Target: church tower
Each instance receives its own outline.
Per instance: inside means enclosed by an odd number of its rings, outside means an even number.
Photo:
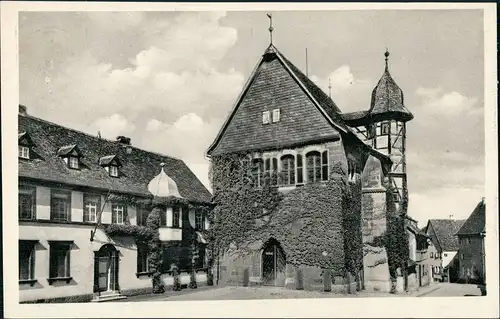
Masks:
[[[406,158],[406,122],[412,120],[413,116],[404,105],[404,97],[403,92],[393,79],[390,73],[388,63],[389,53],[386,49],[385,56],[385,69],[383,74],[378,83],[372,92],[370,109],[367,111],[357,112],[344,114],[344,119],[348,125],[354,127],[359,136],[375,149],[390,157],[393,163],[389,175],[395,191],[393,195],[398,209],[403,198],[408,198],[407,183]]]

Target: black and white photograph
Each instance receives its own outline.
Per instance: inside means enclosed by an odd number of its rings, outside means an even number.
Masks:
[[[492,4],[372,4],[259,4],[87,3],[12,3],[2,3],[2,136],[4,284],[5,314],[9,317],[355,317],[498,317],[498,168],[496,66],[496,7]],[[17,157],[14,143],[17,130]]]

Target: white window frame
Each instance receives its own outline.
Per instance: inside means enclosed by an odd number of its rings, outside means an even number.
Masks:
[[[118,177],[118,167],[115,165],[110,165],[109,168],[109,175],[113,177]]]
[[[84,195],[84,222],[90,222],[94,223],[97,222],[97,215],[100,208],[98,205],[100,205],[100,199],[96,202],[90,201],[86,201],[87,198],[92,197],[99,197],[99,195],[95,195],[89,194],[88,195]],[[85,220],[86,213],[86,209],[88,212],[88,220]]]
[[[274,109],[272,112],[272,123],[275,123],[280,121],[280,109],[278,108],[279,109]]]
[[[80,168],[79,167],[79,162],[78,157],[72,156],[71,155],[68,159],[68,162],[69,168],[76,169]]]
[[[112,207],[112,218],[114,212],[116,216],[116,220],[115,224],[124,224],[124,220],[125,206],[121,204],[113,204]],[[112,219],[112,224],[113,222],[113,217]],[[121,219],[119,218],[120,216],[121,218]]]
[[[27,159],[31,158],[30,157],[30,148],[26,146],[20,145],[18,147],[19,154],[18,154],[20,158]]]
[[[270,124],[271,120],[271,115],[270,111],[266,111],[262,112],[262,123],[265,124]]]

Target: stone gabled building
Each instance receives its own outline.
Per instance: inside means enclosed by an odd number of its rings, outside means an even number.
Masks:
[[[373,91],[369,111],[343,113],[333,100],[285,57],[272,43],[265,51],[251,75],[207,154],[216,166],[217,159],[238,154],[251,163],[251,173],[256,188],[266,176],[278,175],[276,179],[270,178],[270,182],[283,196],[267,228],[253,235],[249,253],[226,254],[219,260],[216,272],[219,282],[241,284],[247,278],[250,284],[261,284],[297,287],[297,271],[302,272],[304,289],[314,289],[318,285],[322,286],[322,269],[330,269],[332,273],[332,284],[343,285],[347,269],[356,260],[363,260],[353,268],[359,285],[369,289],[390,290],[386,248],[371,246],[374,239],[386,232],[390,205],[395,206],[406,196],[405,123],[413,117],[403,105],[403,94],[390,75],[387,66],[379,82]],[[347,188],[351,196],[349,201],[344,201]],[[213,183],[221,183],[223,177]],[[213,188],[217,199],[217,187]]]
[[[28,115],[25,107],[21,106],[18,118],[19,176],[19,298],[21,302],[54,301],[84,301],[113,299],[152,290],[149,248],[142,235],[147,232],[145,228],[155,198],[171,198],[170,204],[163,206],[160,213],[159,238],[162,244],[163,267],[160,269],[165,286],[172,286],[173,280],[170,270],[171,264],[175,264],[181,269],[181,284],[189,284],[192,263],[189,252],[189,239],[209,226],[197,207],[211,203],[211,195],[182,160],[140,149],[131,145],[129,138],[121,137],[115,141],[105,140]],[[199,256],[195,265],[199,284],[206,282],[205,244],[201,235],[198,247]]]

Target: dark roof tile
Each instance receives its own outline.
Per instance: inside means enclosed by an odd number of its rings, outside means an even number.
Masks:
[[[465,222],[465,220],[441,219],[432,219],[428,221],[432,226],[436,234],[439,245],[443,251],[458,251],[459,245],[458,237],[455,235]]]
[[[484,201],[480,201],[474,210],[457,233],[457,235],[475,235],[483,233],[485,230],[485,205]]]
[[[34,143],[34,148],[39,156],[39,159],[27,161],[19,161],[19,177],[50,181],[72,185],[102,189],[110,189],[114,192],[132,194],[143,196],[151,196],[147,188],[148,183],[160,172],[160,164],[165,163],[164,170],[177,184],[180,194],[188,200],[196,202],[211,202],[211,194],[196,177],[183,161],[175,158],[143,150],[130,146],[125,146],[117,142],[102,139],[37,118],[29,116],[18,116],[19,132],[28,131]],[[82,160],[83,166],[81,170],[70,170],[56,153],[62,146],[77,145],[84,156]],[[122,160],[121,178],[111,178],[104,168],[99,165],[99,159],[112,153]],[[132,152],[127,152],[126,147],[132,147]]]

